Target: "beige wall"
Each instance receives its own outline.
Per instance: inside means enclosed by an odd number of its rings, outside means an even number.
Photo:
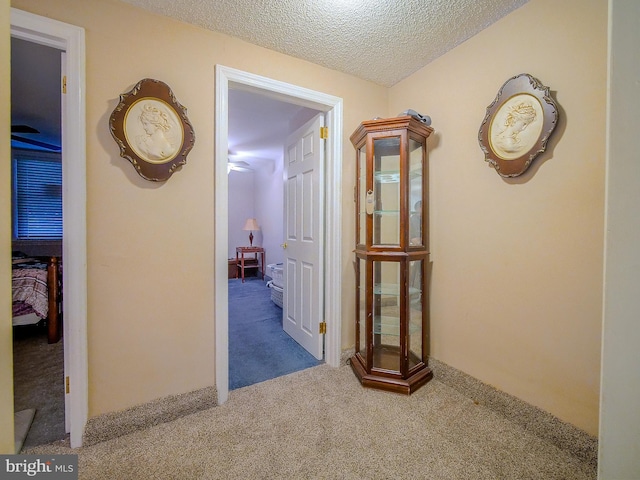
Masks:
[[[117,410],[165,396],[214,385],[214,225],[214,65],[221,64],[344,98],[345,107],[344,121],[346,138],[362,119],[386,113],[387,90],[380,86],[244,43],[238,40],[154,15],[113,0],[14,0],[11,6],[86,28],[87,88],[87,192],[89,416]],[[164,184],[144,181],[122,157],[108,130],[108,120],[121,95],[145,76],[165,81],[185,107],[196,132],[196,142],[185,167]],[[345,275],[352,275],[350,253],[353,242],[352,196],[348,187],[344,196]],[[343,310],[353,312],[353,285],[347,281]],[[353,165],[346,161],[344,182],[346,186],[353,184]],[[345,322],[345,344],[353,343],[351,322]],[[344,145],[346,159],[354,157],[348,141]]]
[[[435,130],[430,146],[432,282],[431,345],[433,357],[548,411],[596,435],[597,431],[602,303],[607,17],[606,0],[533,0],[394,87],[390,90],[390,114],[413,108],[432,117]],[[527,72],[549,87],[560,108],[560,121],[546,151],[523,176],[506,181],[487,165],[478,143],[478,131],[488,106],[508,77]]]
[[[10,261],[11,243],[11,236],[10,223],[3,220],[0,224],[0,453],[14,453],[13,382],[12,368],[13,363],[12,348]],[[0,105],[10,105],[10,37],[9,22],[2,20],[0,24]],[[10,182],[10,143],[3,140],[0,144],[0,218],[5,219],[10,218],[11,193]],[[0,112],[0,131],[3,139],[10,138],[10,112],[9,108],[1,107]],[[9,18],[10,6],[9,0],[0,0],[0,19]]]

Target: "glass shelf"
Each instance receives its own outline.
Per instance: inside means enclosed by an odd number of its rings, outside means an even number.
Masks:
[[[400,334],[399,316],[379,315],[381,316],[374,316],[373,323],[373,333],[378,334],[398,337]],[[409,333],[412,334],[417,332],[421,332],[421,324],[413,322],[409,322]]]
[[[409,174],[410,178],[413,178],[422,177],[422,172],[421,165],[415,165],[409,170]]]
[[[400,183],[400,171],[381,171],[375,173],[375,178],[376,182],[383,184],[394,183]],[[422,172],[418,167],[409,171],[409,178],[411,179],[422,178]]]
[[[378,295],[393,296],[399,297],[400,291],[399,285],[395,284],[387,284],[382,283],[378,284],[374,284],[374,295]],[[409,297],[420,294],[420,289],[413,287],[409,287]]]
[[[400,171],[381,171],[375,173],[375,181],[382,184],[395,183],[400,183]]]
[[[378,283],[374,285],[374,295],[389,295],[398,296],[400,292],[399,291],[399,286],[396,284],[388,284]]]
[[[374,210],[374,214],[379,215],[389,216],[390,215],[399,215],[401,211],[397,210]]]

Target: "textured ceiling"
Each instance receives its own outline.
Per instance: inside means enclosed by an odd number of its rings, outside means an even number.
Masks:
[[[529,0],[122,0],[127,3],[164,15],[244,39],[249,42],[387,86],[393,85]],[[32,139],[60,145],[59,108],[40,108],[45,100],[34,94],[48,92],[48,101],[58,101],[60,52],[12,39],[12,122],[36,127],[41,133],[22,135]],[[230,91],[229,144],[237,159],[253,163],[274,161],[282,156],[282,140],[288,131],[290,119],[314,114],[301,107],[271,100],[265,97],[240,91]],[[242,127],[249,123],[262,127],[249,129]],[[27,91],[19,86],[28,86],[35,90]]]
[[[317,113],[315,110],[277,100],[259,93],[230,88],[229,94],[228,142],[229,150],[229,162],[234,163],[238,162],[245,163],[251,169],[265,168],[273,170],[276,161],[282,159],[285,140],[292,130],[292,126],[298,126],[303,124]],[[251,128],[246,127],[251,124]]]
[[[153,12],[236,37],[257,45],[302,59],[386,86],[392,86],[525,3],[529,0],[123,0],[124,2]]]

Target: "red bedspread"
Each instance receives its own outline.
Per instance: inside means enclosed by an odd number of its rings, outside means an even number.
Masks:
[[[46,318],[48,313],[48,300],[47,273],[47,269],[23,268],[13,269],[12,284],[13,302],[23,302],[32,307],[36,314],[41,318]]]

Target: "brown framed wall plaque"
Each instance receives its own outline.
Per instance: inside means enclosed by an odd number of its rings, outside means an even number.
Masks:
[[[186,108],[180,104],[167,84],[158,80],[146,78],[140,81],[128,92],[120,95],[120,101],[110,116],[110,132],[120,148],[120,155],[129,160],[142,177],[151,181],[165,181],[175,172],[178,167],[185,164],[187,155],[193,147],[195,140],[195,134],[192,126],[188,119]]]
[[[481,125],[478,136],[480,146],[485,154],[485,160],[493,166],[498,174],[504,177],[515,177],[525,172],[535,158],[546,149],[546,144],[557,124],[558,118],[558,108],[549,91],[549,87],[544,86],[539,80],[528,74],[521,74],[508,79],[500,89],[494,101],[487,107],[485,117]]]

